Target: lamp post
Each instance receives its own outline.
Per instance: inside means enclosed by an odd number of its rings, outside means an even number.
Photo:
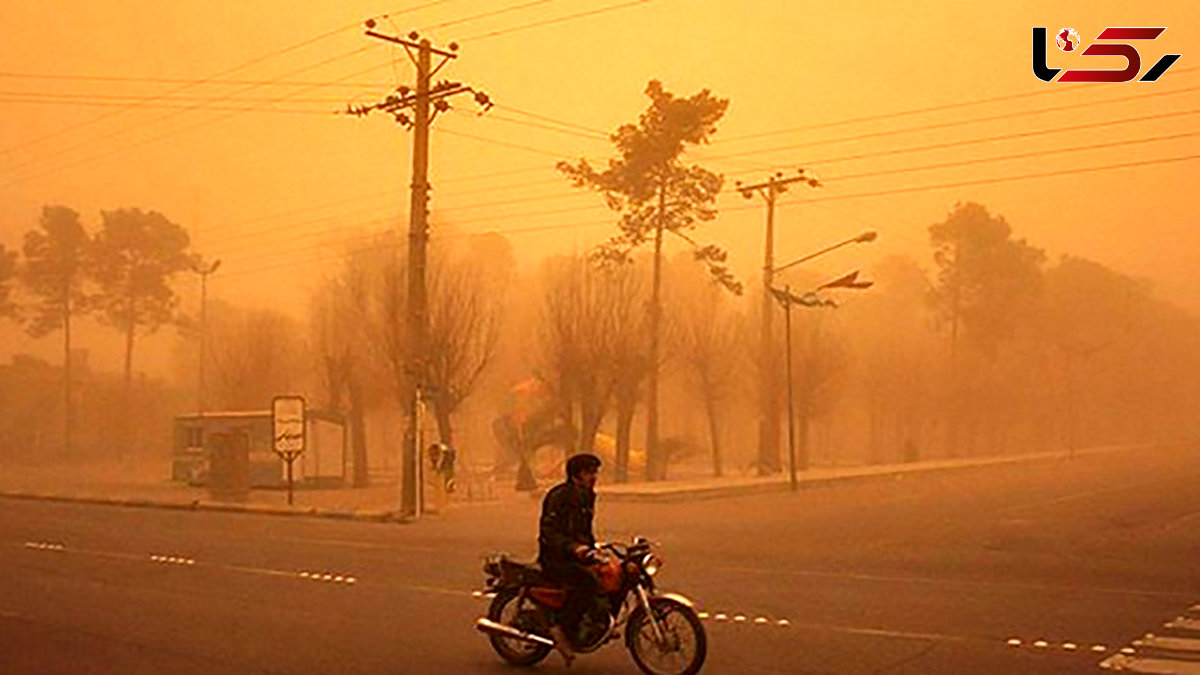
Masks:
[[[201,276],[201,293],[199,354],[198,371],[197,406],[199,416],[203,418],[206,406],[205,393],[205,354],[207,335],[207,278],[220,267],[221,261],[217,259],[207,265],[198,260],[193,264],[193,271]]]
[[[864,290],[874,284],[869,281],[858,281],[858,270],[820,285],[815,290],[798,296],[792,292],[790,285],[783,288],[770,287],[770,292],[782,306],[785,312],[785,330],[788,430],[788,456],[790,489],[795,492],[798,488],[795,437],[794,386],[793,377],[791,324],[791,309],[794,304],[806,307],[837,307],[836,303],[830,299],[820,297],[816,291],[839,288]],[[777,273],[845,246],[857,243],[870,243],[879,236],[873,231],[868,231],[861,234],[797,259],[773,269]],[[807,453],[803,459],[803,469],[808,470]]]

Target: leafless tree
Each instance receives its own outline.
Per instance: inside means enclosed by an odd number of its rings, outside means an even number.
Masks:
[[[267,409],[274,396],[282,392],[294,391],[302,385],[302,377],[297,371],[297,364],[301,361],[303,345],[299,338],[300,328],[297,321],[273,310],[245,309],[219,302],[210,301],[209,327],[212,371],[211,392],[218,405],[230,409],[240,410]]]
[[[743,355],[747,351],[744,317],[729,306],[729,298],[714,285],[697,280],[702,286],[676,284],[690,292],[675,302],[674,333],[681,365],[690,384],[689,389],[703,405],[708,422],[711,447],[713,476],[721,476],[724,470],[721,443],[721,409],[734,393],[741,375],[746,371]]]
[[[350,425],[352,482],[355,487],[365,487],[369,481],[369,466],[366,428],[367,386],[365,374],[370,368],[366,329],[373,271],[371,256],[352,250],[335,273],[322,284],[311,299],[310,316],[315,354],[321,361],[320,375],[325,407],[346,416]]]

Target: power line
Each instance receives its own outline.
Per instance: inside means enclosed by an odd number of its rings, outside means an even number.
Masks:
[[[65,105],[89,107],[135,109],[232,112],[295,114],[330,116],[335,114],[328,110],[291,108],[269,108],[249,106],[193,105],[162,103],[129,103],[106,101],[27,99],[0,96],[0,103],[39,105]]]
[[[711,144],[718,144],[799,132],[894,118],[952,109],[1053,94],[1059,94],[1078,91],[1074,88],[1058,87],[1060,88],[1043,89],[959,102],[849,118],[770,131],[714,139]],[[1200,70],[1200,66],[1173,70],[1172,73],[1179,74]],[[1163,95],[1157,92],[1150,95]]]
[[[325,32],[313,37],[249,60],[231,68],[221,71],[211,76],[190,82],[173,89],[169,93],[175,93],[203,83],[208,80],[220,77],[234,73],[279,55],[293,51],[320,41],[353,27],[357,24],[350,24]],[[116,110],[85,121],[10,147],[0,151],[1,156],[60,136],[66,133],[90,126],[104,120],[120,115],[125,110]]]
[[[916,192],[946,189],[962,187],[1060,176],[1180,162],[1200,159],[1200,154],[1188,155],[1072,169],[1064,169],[1048,172],[1023,174],[1019,175],[979,179],[949,183],[899,188],[862,193],[828,196],[786,203],[781,206],[811,202],[824,202],[866,198]]]
[[[1061,148],[1053,148],[1006,155],[974,158],[965,160],[876,171],[824,178],[829,182],[908,173],[1043,156],[1147,143],[1182,139],[1197,136],[1200,132],[1186,132],[1177,134],[1163,135]],[[476,209],[544,201],[563,200],[591,196],[583,193],[568,193],[560,195],[542,195],[449,207],[436,210],[438,214],[452,213]],[[505,214],[475,218],[467,221],[454,221],[459,224],[466,224],[489,221],[531,217],[589,210],[599,208],[596,204],[569,208]],[[289,229],[297,223],[290,223],[282,228],[277,228],[246,234],[236,238],[262,236],[281,229]],[[722,194],[731,194],[737,190],[727,188]],[[320,222],[331,219],[327,217],[308,222]]]
[[[1182,156],[1052,171],[1053,172],[1032,173],[929,185],[914,186],[885,190],[832,196],[781,203],[780,207],[822,202],[861,199],[899,194],[941,190],[969,186],[1035,179],[1155,165],[1200,159],[1200,154]],[[601,221],[589,221],[585,223],[539,226],[509,230],[492,230],[484,232],[465,233],[456,236],[469,236],[493,233],[506,234],[575,229],[585,227],[612,225],[614,220],[609,219]],[[290,261],[271,266],[239,270],[237,274],[260,273],[304,263],[317,262],[310,258]],[[723,209],[723,211],[738,211],[755,208],[755,204]]]
[[[1200,108],[1181,111],[1100,121],[1096,122],[1041,129],[945,142],[941,143],[913,146],[809,160],[804,163],[813,165],[827,164],[869,158],[880,157],[951,148],[984,143],[1099,128],[1109,126],[1185,116],[1200,113]],[[774,165],[771,169],[780,168],[781,165]]]
[[[1107,148],[1172,140],[1200,136],[1200,132],[1184,132],[1174,134],[1076,146],[1035,151],[998,156],[976,158],[911,167],[875,171],[841,176],[823,177],[823,181],[830,183],[837,181],[857,179],[902,173],[958,167],[990,162],[1010,160]]]
[[[226,120],[239,113],[235,111],[213,118],[175,129],[166,133],[150,137],[89,156],[74,162],[56,166],[37,174],[20,177],[0,185],[0,189],[14,185],[67,168],[73,167],[144,145],[176,135],[180,133]],[[355,77],[364,73],[380,69],[379,64],[369,68],[346,75],[343,79]],[[65,150],[49,158],[54,159],[61,155],[67,154]],[[287,95],[277,98],[281,101],[286,99]],[[103,138],[108,138],[121,133],[114,133]],[[84,143],[70,149],[88,144]],[[126,132],[137,129],[127,129]],[[160,116],[159,120],[166,118]]]
[[[0,78],[43,79],[52,80],[113,82],[157,84],[175,84],[184,83],[196,86],[242,86],[246,85],[263,86],[297,86],[377,89],[381,85],[377,83],[355,82],[337,83],[314,81],[234,79],[212,78],[201,80],[189,78],[174,78],[119,76],[96,76],[69,74],[57,74],[21,73],[0,71]],[[161,95],[175,97],[170,92]]]
[[[950,121],[918,126],[876,131],[850,136],[846,136],[830,139],[822,139],[758,150],[737,152],[718,156],[712,159],[739,157],[769,153],[827,144],[854,141],[900,134],[941,129],[966,125],[996,121],[1073,109],[1081,107],[1138,100],[1152,97],[1187,93],[1200,89],[1200,87],[1189,88],[1129,96],[1117,98],[1009,113],[1001,115]]]
[[[428,26],[421,30],[433,30],[461,24],[480,19],[487,18],[525,9],[539,5],[547,4],[557,0],[532,0],[532,1],[506,7],[481,13],[466,17]]]
[[[480,41],[504,35],[568,21],[615,11],[654,1],[652,0],[632,0],[632,1],[607,6],[595,9],[541,21],[496,30],[471,36],[466,40]]]
[[[443,128],[438,128],[438,132],[444,134],[461,137],[481,142],[511,148],[560,159],[565,155],[563,153],[505,141],[501,141],[490,138]]]
[[[1200,132],[1185,133],[1081,146],[1034,151],[1012,155],[974,159],[934,165],[912,167],[831,178],[829,182],[942,168],[1072,152],[1156,141],[1176,140],[1180,138],[1198,136]],[[591,210],[602,207],[595,205],[486,216],[452,221],[456,225],[463,225],[500,220],[508,220]],[[324,235],[345,228],[345,225],[337,228],[329,228],[291,237],[292,240]],[[496,202],[491,205],[500,205],[532,201],[518,199],[505,202]],[[258,245],[251,245],[233,249],[233,251],[254,248]],[[1093,171],[1099,169],[1085,168],[1070,171]],[[247,233],[253,236],[268,234],[267,232]],[[228,255],[229,249],[220,249],[223,255]],[[814,200],[802,200],[806,202],[819,201],[821,197]],[[275,255],[278,251],[270,251],[267,255]],[[735,207],[722,210],[742,210]],[[473,207],[459,207],[466,208],[484,207],[483,204]],[[837,199],[845,199],[845,196],[837,196]],[[724,194],[732,194],[728,189]],[[996,179],[985,179],[990,182]]]
[[[256,103],[276,101],[276,97],[264,96],[209,95],[163,95],[53,92],[20,90],[0,90],[0,96],[61,99],[65,101],[82,100],[115,101],[128,101],[133,103],[152,102],[184,102],[189,101],[206,102]],[[317,103],[325,105],[345,103],[345,97],[334,98],[323,97],[319,98],[289,98],[292,103]]]
[[[518,119],[501,115],[491,113],[486,117],[489,119],[527,127],[540,129],[562,134],[585,138],[592,140],[606,142],[609,140],[607,136],[591,132],[585,132],[559,126],[555,126],[534,121]],[[472,114],[456,110],[462,114]]]
[[[495,107],[538,120],[553,123],[568,128],[600,135],[607,138],[611,135],[604,130],[588,126],[562,120],[542,114],[532,112],[506,104],[501,104],[497,103]]]

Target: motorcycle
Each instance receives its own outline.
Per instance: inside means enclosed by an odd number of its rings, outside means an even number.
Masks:
[[[707,635],[692,602],[682,595],[657,592],[655,578],[663,564],[647,540],[637,537],[628,545],[617,543],[597,544],[589,567],[597,580],[597,593],[590,607],[583,613],[577,635],[568,637],[576,654],[588,654],[624,635],[624,642],[638,668],[647,675],[696,675],[706,661]],[[537,563],[527,564],[512,560],[506,553],[488,556],[482,569],[487,576],[485,589],[477,595],[492,599],[486,617],[476,620],[476,628],[487,635],[494,650],[509,664],[532,667],[552,652],[554,641],[549,635],[551,627],[558,623],[567,593],[563,587],[546,579]]]

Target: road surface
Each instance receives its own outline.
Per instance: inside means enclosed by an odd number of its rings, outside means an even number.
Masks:
[[[692,596],[705,613],[711,643],[706,674],[799,673],[857,675],[980,675],[1101,673],[1100,663],[1123,663],[1135,672],[1200,673],[1200,659],[1192,641],[1200,635],[1200,511],[1200,448],[1173,448],[847,484],[785,494],[665,504],[599,504],[598,528],[605,537],[643,534],[661,544],[663,586]],[[471,626],[485,606],[470,593],[481,583],[480,556],[495,549],[532,556],[538,506],[535,502],[461,508],[444,516],[409,525],[0,500],[0,673],[113,673],[509,673]],[[637,672],[617,643],[571,667],[576,674]],[[539,672],[566,672],[555,655],[538,667]],[[1148,632],[1158,636],[1147,645],[1133,645]]]

